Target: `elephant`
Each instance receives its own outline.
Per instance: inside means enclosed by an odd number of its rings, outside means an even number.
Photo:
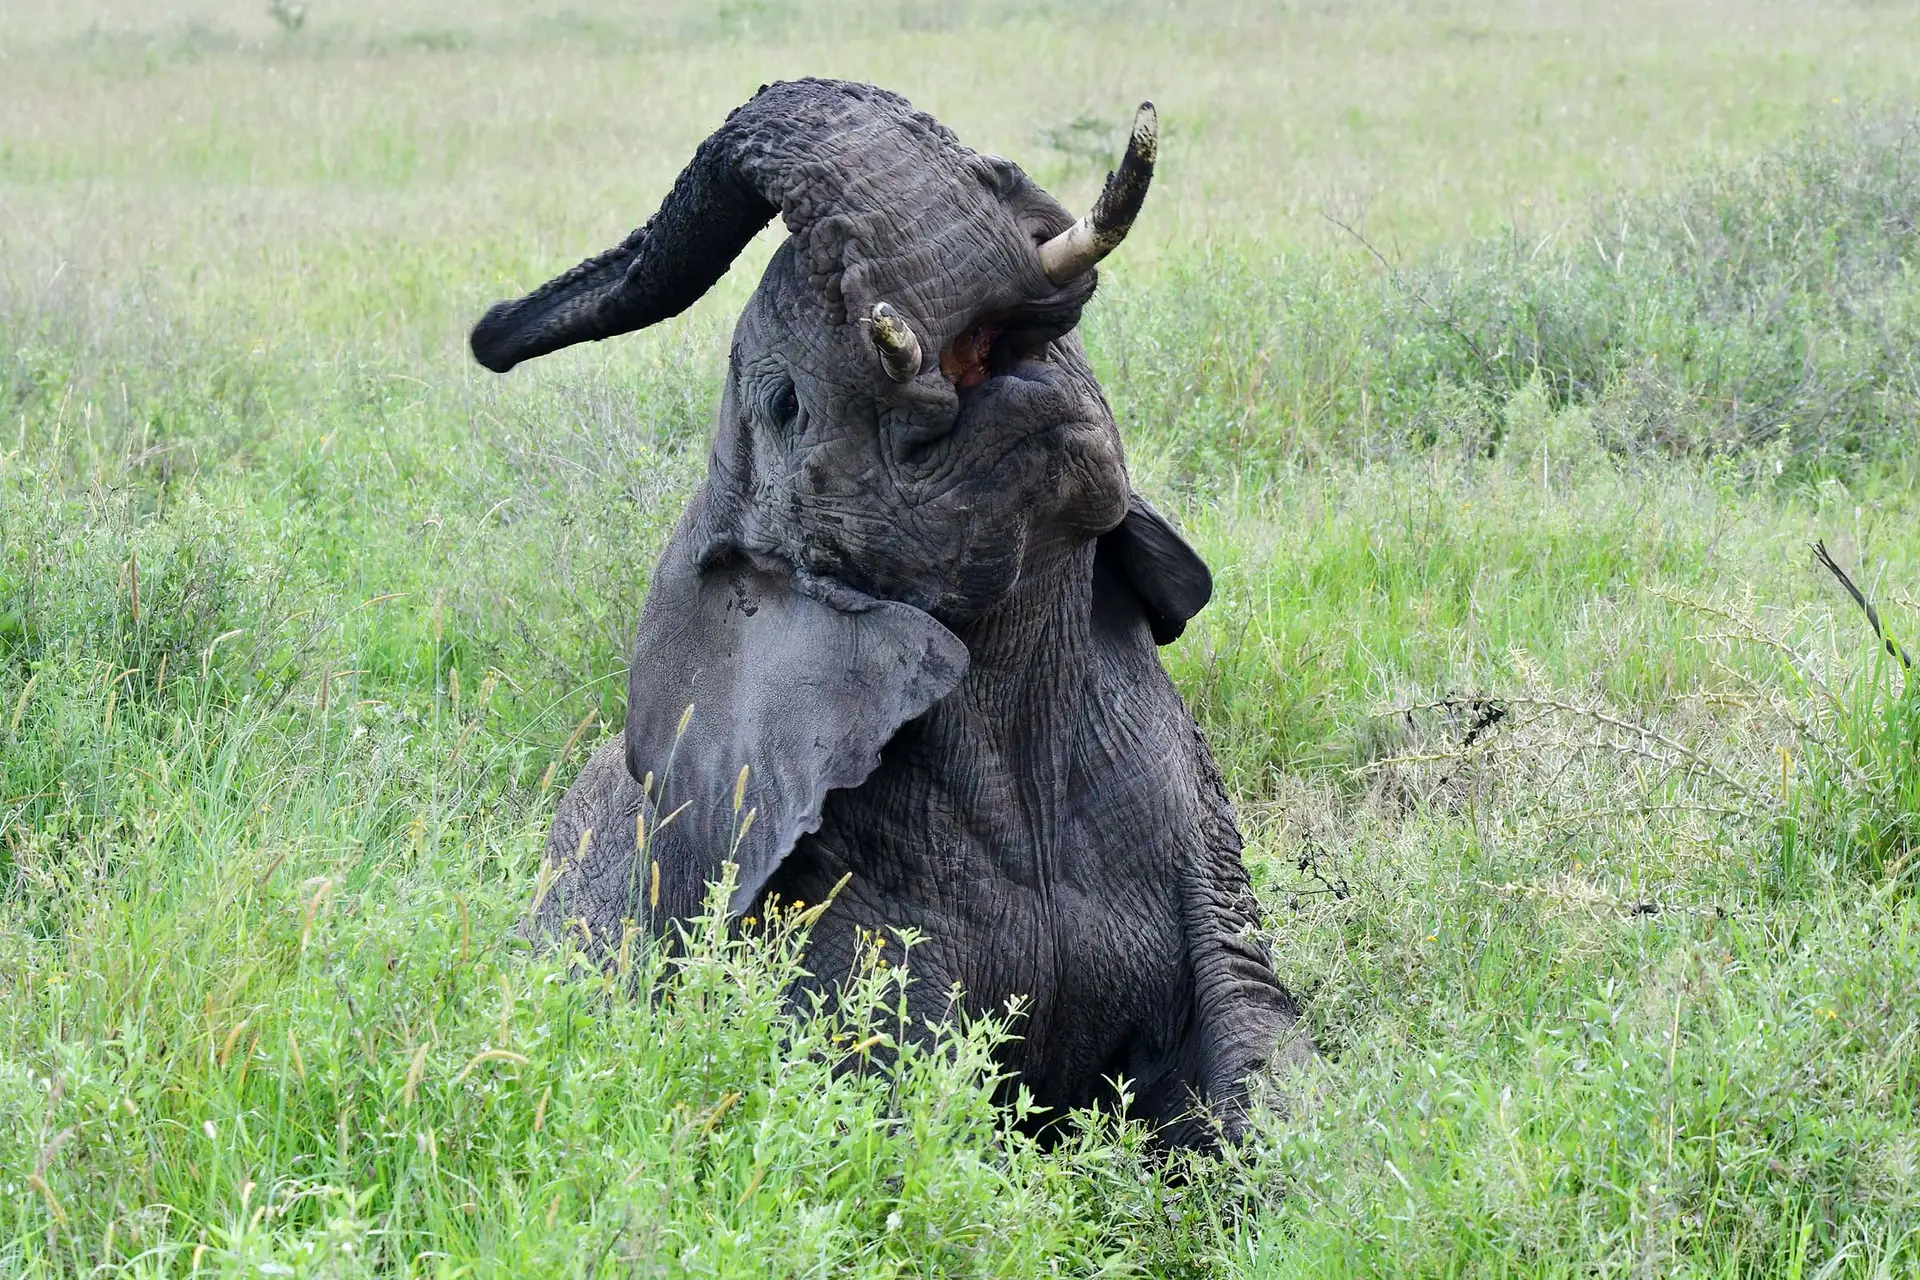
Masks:
[[[770,902],[832,902],[806,939],[809,990],[827,997],[876,930],[914,930],[908,1005],[917,1020],[942,1017],[956,988],[972,1012],[1025,1002],[1001,1066],[1050,1115],[1114,1103],[1122,1079],[1136,1115],[1169,1147],[1209,1148],[1244,1131],[1250,1076],[1298,1033],[1299,1008],[1275,977],[1222,773],[1157,654],[1211,598],[1209,566],[1131,485],[1116,421],[1076,332],[1102,257],[1120,243],[1142,205],[1157,154],[1157,114],[1143,103],[1123,159],[1088,216],[1078,220],[1012,162],[975,151],[899,95],[868,85],[807,78],[765,86],[702,142],[654,217],[616,246],[485,314],[470,334],[473,356],[493,372],[576,343],[605,339],[674,317],[704,294],[775,214],[787,230],[737,323],[705,473],[653,572],[632,648],[625,733],[594,753],[555,811],[533,928],[612,943],[630,920],[660,936],[698,915],[725,862],[737,869],[726,908],[739,926]]]

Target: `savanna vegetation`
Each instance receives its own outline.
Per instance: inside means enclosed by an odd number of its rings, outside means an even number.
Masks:
[[[1874,3],[1196,3],[573,4],[23,2],[0,6],[0,1274],[31,1276],[1028,1275],[1883,1276],[1920,1270],[1920,704],[1904,656],[1920,645],[1920,12]],[[912,963],[876,966],[839,1018],[793,1024],[781,1010],[804,918],[743,940],[710,920],[672,970],[637,946],[621,964],[667,984],[661,1001],[517,938],[556,795],[621,714],[625,646],[654,557],[703,458],[730,323],[773,242],[765,234],[716,292],[675,323],[494,378],[469,364],[463,336],[486,302],[533,285],[644,220],[700,137],[763,81],[799,73],[882,81],[1083,205],[1143,95],[1166,122],[1161,179],[1084,326],[1143,484],[1216,566],[1216,601],[1166,657],[1230,776],[1283,977],[1305,1002],[1320,1062],[1262,1086],[1267,1107],[1248,1146],[1219,1160],[1161,1162],[1138,1132],[1098,1116],[1046,1151],[1010,1132],[984,1077],[999,1024],[981,1023],[862,1075],[835,1066],[888,1041]],[[1809,547],[1818,541],[1862,591],[1886,640]]]

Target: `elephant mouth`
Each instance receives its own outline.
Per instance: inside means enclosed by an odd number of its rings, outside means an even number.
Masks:
[[[1090,290],[1090,279],[1037,302],[981,313],[941,351],[938,366],[955,390],[957,402],[926,418],[902,412],[889,420],[890,457],[914,483],[924,483],[951,476],[956,468],[977,472],[999,469],[1014,452],[1027,448],[1035,438],[1071,436],[1076,428],[1101,429],[1104,414],[1069,368],[1070,361],[1059,343],[1076,327]]]
[[[972,390],[992,379],[1002,377],[1042,380],[1052,362],[1051,345],[1077,325],[1084,302],[1084,297],[1041,302],[980,316],[941,352],[940,368],[960,393]]]

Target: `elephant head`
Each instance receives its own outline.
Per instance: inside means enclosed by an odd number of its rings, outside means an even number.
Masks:
[[[1145,195],[1155,159],[1156,116],[1143,105],[1126,154],[1089,217],[1078,220],[1009,161],[976,153],[901,97],[869,86],[805,79],[765,87],[702,143],[654,218],[614,248],[486,314],[471,334],[474,357],[495,372],[578,342],[610,338],[674,316],[693,303],[776,213],[788,231],[737,325],[707,473],[653,578],[631,665],[625,761],[633,779],[652,782],[640,816],[687,857],[655,854],[663,884],[631,914],[687,918],[724,857],[740,865],[735,907],[747,905],[803,834],[818,829],[826,793],[867,779],[888,739],[954,689],[970,662],[961,634],[1020,584],[1103,534],[1162,643],[1208,599],[1207,567],[1130,490],[1117,427],[1074,331],[1095,286],[1094,264],[1123,239]],[[746,824],[735,793],[744,784],[755,817]]]

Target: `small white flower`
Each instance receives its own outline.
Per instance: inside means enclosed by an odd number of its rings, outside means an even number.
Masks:
[[[898,1232],[903,1223],[902,1215],[897,1211],[889,1213],[885,1223],[885,1228],[888,1233]]]

